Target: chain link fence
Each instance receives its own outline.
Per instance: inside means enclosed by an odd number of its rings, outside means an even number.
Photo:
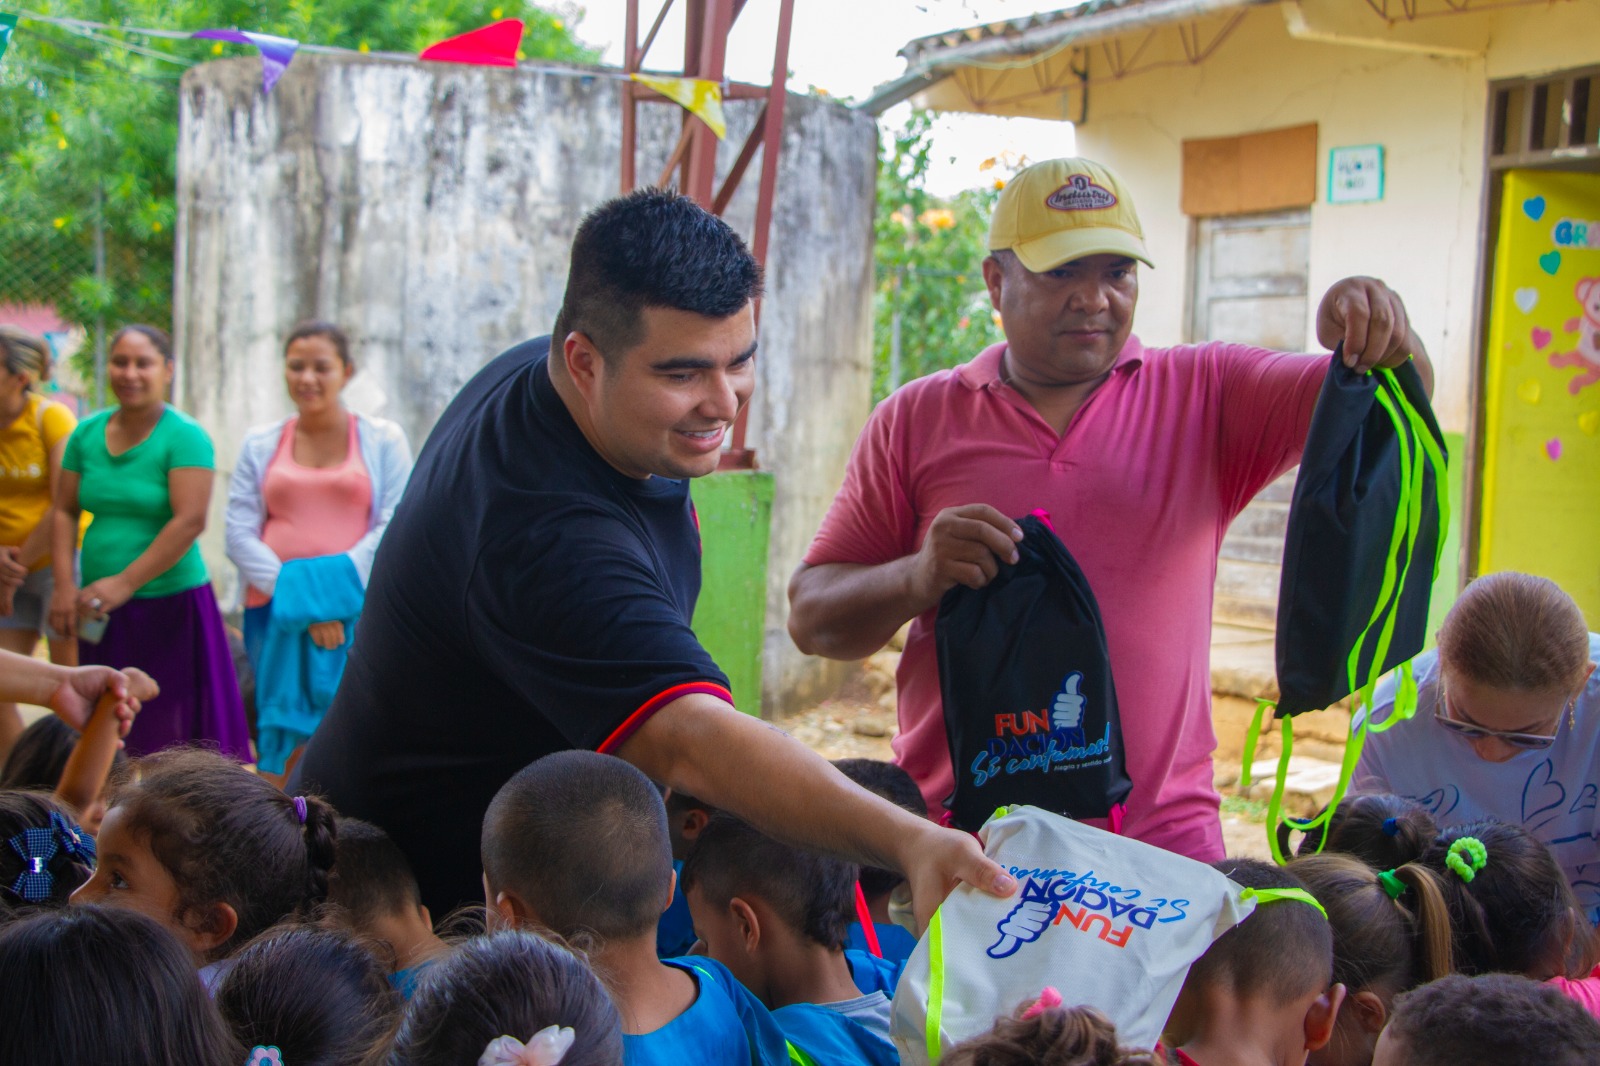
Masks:
[[[0,323],[15,325],[46,338],[55,356],[55,371],[49,390],[81,401],[74,405],[87,412],[104,405],[104,350],[108,330],[103,315],[83,323],[81,309],[96,304],[98,295],[109,285],[104,230],[95,225],[85,241],[76,236],[11,232],[0,237]]]

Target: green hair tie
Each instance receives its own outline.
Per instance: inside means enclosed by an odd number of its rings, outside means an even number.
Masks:
[[[1460,877],[1463,882],[1468,883],[1474,880],[1476,872],[1484,868],[1487,862],[1487,848],[1475,837],[1461,837],[1453,842],[1449,847],[1445,862],[1446,866]]]
[[[1278,889],[1260,888],[1245,888],[1241,893],[1241,900],[1253,900],[1260,904],[1289,900],[1300,902],[1315,908],[1324,918],[1328,916],[1323,905],[1305,889],[1287,887]]]
[[[1377,880],[1388,897],[1393,900],[1397,900],[1408,890],[1409,886],[1397,876],[1393,869],[1378,873]]]

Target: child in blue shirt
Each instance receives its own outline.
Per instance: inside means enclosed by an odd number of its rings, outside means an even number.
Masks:
[[[872,981],[864,981],[857,954],[879,958],[901,965],[892,971],[895,979],[918,941],[912,933],[892,921],[888,910],[891,897],[906,881],[899,872],[862,866],[858,880],[861,894],[858,900],[856,920],[849,925],[846,945],[859,985],[867,992]],[[862,758],[834,759],[834,766],[861,787],[920,817],[926,817],[926,807],[919,788],[907,771],[892,762]],[[873,953],[863,923],[869,919],[859,913],[864,907],[870,919],[879,950]],[[891,997],[895,988],[891,981],[886,990]],[[874,973],[884,973],[883,967],[874,967]]]
[[[660,960],[656,953],[657,924],[672,899],[675,882],[666,811],[659,790],[638,770],[616,757],[575,750],[545,756],[522,770],[503,786],[486,811],[482,835],[484,879],[491,926],[549,930],[587,952],[608,987],[622,1020],[624,1061],[629,1066],[788,1066],[787,1043],[767,1009],[715,961],[698,958]]]
[[[334,919],[356,933],[391,949],[392,967],[388,982],[408,1001],[425,969],[448,948],[434,932],[430,912],[422,903],[419,885],[407,858],[380,827],[358,819],[344,816],[339,822],[335,864],[329,878],[329,901]]]
[[[861,992],[844,954],[845,929],[853,912],[855,866],[774,840],[726,813],[717,813],[703,829],[684,867],[685,890],[697,932],[710,958],[722,963],[768,1006],[789,1040],[821,1063],[893,1066],[899,1059],[889,1039],[890,998],[882,991]]]
[[[657,953],[660,958],[667,959],[690,954],[696,939],[690,914],[681,887],[682,864],[699,833],[716,809],[693,797],[671,789],[663,789],[663,797],[667,813],[674,871],[678,878],[671,903],[660,919],[657,930]]]

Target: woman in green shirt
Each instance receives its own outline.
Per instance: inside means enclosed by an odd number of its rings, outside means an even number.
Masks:
[[[128,753],[138,755],[193,741],[205,741],[242,760],[250,760],[248,729],[221,616],[196,541],[204,526],[214,477],[213,443],[197,422],[165,402],[174,375],[170,339],[155,327],[136,325],[118,331],[111,346],[107,375],[118,405],[84,419],[68,440],[53,506],[55,586],[49,620],[58,633],[82,635],[80,660],[119,669],[137,665],[157,680],[162,694],[147,703],[126,738]],[[96,515],[81,546],[82,589],[78,588],[71,564],[79,514],[85,509]],[[89,639],[104,619],[104,631],[97,644]]]

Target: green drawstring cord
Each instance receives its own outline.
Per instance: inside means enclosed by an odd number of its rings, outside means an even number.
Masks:
[[[930,1062],[938,1062],[942,1055],[942,1015],[945,980],[945,964],[943,950],[941,912],[936,910],[926,932],[929,948],[929,995],[926,1016],[926,1043]]]
[[[1282,901],[1294,901],[1304,903],[1316,909],[1326,920],[1327,916],[1325,908],[1317,899],[1304,889],[1292,887],[1283,888],[1245,888],[1241,894],[1241,900],[1253,900],[1260,904]]]

